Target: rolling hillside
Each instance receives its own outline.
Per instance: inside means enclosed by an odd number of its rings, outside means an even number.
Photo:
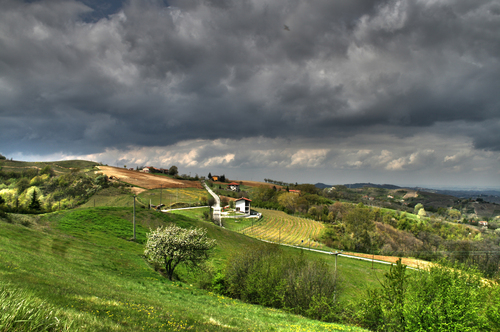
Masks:
[[[157,273],[142,259],[143,243],[148,228],[172,222],[184,227],[201,225],[209,229],[209,235],[219,242],[212,264],[222,261],[233,252],[255,240],[217,227],[211,224],[178,215],[162,214],[144,210],[138,212],[137,243],[129,241],[131,234],[131,208],[91,208],[61,212],[35,218],[24,226],[13,223],[0,222],[0,229],[3,235],[0,239],[0,275],[2,287],[10,289],[22,289],[45,301],[45,305],[62,313],[59,319],[72,322],[71,331],[156,331],[160,330],[231,331],[297,331],[362,331],[362,329],[323,323],[288,314],[282,311],[250,305],[201,290],[196,287],[196,275],[180,267],[178,274],[183,282],[170,282]]]

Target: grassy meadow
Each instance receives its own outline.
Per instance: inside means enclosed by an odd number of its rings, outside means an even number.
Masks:
[[[207,191],[203,189],[191,188],[165,188],[163,189],[156,189],[143,192],[138,195],[138,201],[147,206],[151,200],[152,205],[159,205],[161,199],[161,204],[165,204],[165,206],[174,208],[178,206],[191,206],[200,205],[203,200],[206,200],[209,195]]]
[[[32,169],[34,168],[39,170],[45,167],[45,166],[49,166],[58,174],[66,173],[71,172],[72,169],[78,169],[83,170],[90,169],[94,166],[100,165],[96,162],[81,160],[71,160],[48,162],[31,162],[8,160],[0,160],[0,167],[5,171],[21,172],[24,170]]]
[[[137,210],[137,241],[131,241],[132,231],[132,208],[100,207],[66,211],[39,216],[30,223],[21,224],[0,222],[0,277],[3,289],[18,291],[35,299],[33,303],[43,302],[43,308],[57,314],[57,319],[65,323],[67,331],[180,331],[184,330],[205,331],[363,331],[358,328],[320,322],[289,314],[279,310],[247,304],[202,290],[197,287],[199,275],[186,269],[178,268],[178,276],[181,281],[170,282],[146,263],[142,256],[147,230],[173,221],[183,227],[202,226],[207,228],[209,236],[217,239],[219,243],[210,262],[214,267],[235,252],[256,241],[249,237],[217,227],[209,223],[178,214],[163,214],[143,209]],[[339,259],[339,274],[343,267],[344,262]]]

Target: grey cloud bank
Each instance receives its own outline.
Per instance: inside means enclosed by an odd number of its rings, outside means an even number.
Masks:
[[[320,181],[325,176],[367,181],[415,178],[413,182],[449,184],[460,181],[499,185],[500,128],[500,4],[496,1],[437,0],[399,1],[168,1],[70,1],[46,0],[27,2],[1,0],[0,20],[0,153],[21,158],[93,157],[110,164],[120,161],[141,164],[154,163],[173,164],[204,174],[207,169],[219,168],[244,176],[252,173],[273,172],[292,178],[310,174],[303,181]]]

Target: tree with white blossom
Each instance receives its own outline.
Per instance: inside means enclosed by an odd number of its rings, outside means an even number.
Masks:
[[[206,234],[207,230],[202,228],[186,229],[174,225],[161,227],[147,234],[147,241],[144,254],[150,262],[165,266],[166,275],[172,281],[174,270],[178,264],[183,263],[195,266],[208,259],[210,251],[216,244],[216,240],[208,238]]]

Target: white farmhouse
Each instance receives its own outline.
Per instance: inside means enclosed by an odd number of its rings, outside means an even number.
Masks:
[[[251,200],[247,198],[241,198],[235,201],[235,210],[238,212],[244,212],[244,213],[249,215],[250,213],[250,204]]]

